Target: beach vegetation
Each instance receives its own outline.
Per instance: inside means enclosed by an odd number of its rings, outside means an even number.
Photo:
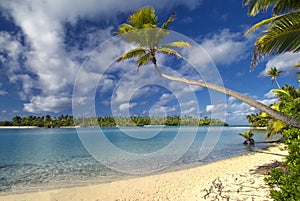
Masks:
[[[266,75],[270,77],[271,77],[272,83],[274,83],[274,80],[278,88],[280,88],[280,86],[277,80],[277,77],[282,76],[282,72],[284,72],[279,70],[275,67],[271,67],[271,69],[267,70]]]
[[[251,131],[247,131],[243,133],[238,134],[246,139],[245,140],[243,143],[243,144],[248,145],[246,144],[254,145],[255,143],[254,138],[253,140],[254,133],[251,132]]]
[[[25,116],[22,117],[18,116],[14,116],[11,121],[8,121],[0,122],[1,127],[2,126],[24,126],[43,127],[61,127],[65,126],[66,127],[70,126],[74,126],[73,116],[69,115],[60,115],[58,118],[49,116],[51,115],[41,116],[33,116],[31,115],[27,117]]]
[[[11,121],[4,121],[0,122],[0,126],[30,126],[51,128],[68,127],[72,126],[89,127],[98,127],[96,126],[105,127],[128,126],[144,126],[151,125],[174,126],[229,126],[229,124],[218,119],[213,119],[206,117],[202,119],[187,116],[181,117],[177,115],[173,116],[161,117],[135,116],[127,117],[112,117],[108,116],[104,117],[82,117],[75,119],[70,115],[61,115],[57,117],[52,117],[49,115],[40,117],[38,116],[33,116],[23,117],[17,116],[13,117]]]
[[[250,124],[249,126],[252,127],[267,127],[269,124],[268,123],[271,117],[268,115],[263,114],[265,113],[260,112],[259,113],[255,113],[253,114],[247,115],[247,119]]]
[[[276,55],[288,52],[299,52],[300,48],[299,44],[300,44],[300,1],[298,0],[243,0],[243,5],[248,6],[248,13],[250,16],[254,16],[261,12],[265,12],[269,9],[272,9],[272,16],[253,25],[245,34],[247,35],[261,28],[262,29],[261,34],[256,40],[251,63],[250,67],[251,71],[258,63],[262,59],[267,55]],[[300,66],[300,62],[294,66]]]
[[[243,4],[248,6],[248,13],[250,16],[254,16],[261,12],[267,11],[268,7],[272,9],[272,16],[252,26],[246,33],[246,35],[258,29],[262,29],[261,34],[256,41],[250,68],[252,70],[265,55],[276,55],[288,52],[296,53],[300,51],[300,0],[267,0],[244,0]],[[267,133],[271,134],[280,132],[284,137],[284,142],[288,151],[288,155],[283,163],[283,167],[271,169],[270,176],[265,179],[270,188],[270,193],[272,198],[277,201],[295,201],[300,200],[300,130],[293,125],[272,116],[272,120],[269,121],[269,125],[272,129]],[[276,110],[286,114],[296,120],[300,121],[300,90],[287,85],[285,87],[274,90],[275,94],[279,99],[279,103],[277,103],[273,106]],[[293,67],[300,67],[300,62]],[[299,71],[297,74],[299,80]]]

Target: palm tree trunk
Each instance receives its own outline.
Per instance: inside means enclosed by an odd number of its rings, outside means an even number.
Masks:
[[[188,84],[207,88],[220,92],[233,97],[242,101],[252,106],[261,111],[266,113],[275,118],[285,123],[295,127],[300,128],[300,122],[283,113],[277,111],[251,98],[240,93],[220,86],[213,84],[200,81],[189,80],[182,78],[178,78],[174,77],[164,74],[161,73],[157,65],[155,64],[154,64],[156,72],[158,73],[158,75],[169,80]]]
[[[275,81],[278,88],[279,90],[281,88],[275,76]]]

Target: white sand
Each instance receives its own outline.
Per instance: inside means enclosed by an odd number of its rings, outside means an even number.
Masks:
[[[134,201],[145,200],[149,201],[168,200],[179,200],[183,201],[202,200],[217,200],[216,196],[221,200],[235,200],[264,201],[271,200],[269,197],[269,192],[263,180],[265,176],[261,173],[253,172],[257,167],[276,160],[281,161],[287,152],[279,149],[279,147],[273,147],[269,149],[257,152],[253,154],[245,155],[221,161],[194,168],[167,173],[131,179],[118,181],[96,185],[61,189],[30,193],[0,196],[0,201],[111,201]],[[219,195],[219,187],[221,187],[221,195]]]

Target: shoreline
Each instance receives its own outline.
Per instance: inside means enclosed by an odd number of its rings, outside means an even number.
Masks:
[[[261,166],[276,160],[281,161],[288,152],[280,150],[281,145],[273,146],[266,149],[243,155],[211,163],[197,167],[186,169],[160,173],[156,174],[113,181],[108,183],[94,184],[86,186],[70,187],[36,192],[13,194],[5,193],[5,195],[0,195],[0,201],[15,201],[20,200],[24,201],[55,200],[89,200],[93,201],[106,200],[125,200],[200,200],[205,200],[204,195],[209,200],[213,200],[212,197],[217,195],[217,189],[214,189],[214,183],[218,182],[224,186],[223,192],[223,196],[233,198],[242,198],[260,200],[259,197],[264,200],[269,200],[268,190],[263,181],[264,175],[256,173],[254,170]]]

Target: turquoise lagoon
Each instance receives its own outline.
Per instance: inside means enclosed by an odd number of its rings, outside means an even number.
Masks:
[[[15,192],[24,192],[74,186],[87,185],[106,182],[110,181],[140,175],[134,175],[124,172],[120,172],[112,165],[103,165],[95,159],[85,147],[80,139],[84,135],[96,136],[99,135],[99,128],[81,128],[78,136],[76,128],[64,128],[46,129],[42,128],[26,129],[6,129],[4,128],[0,130],[0,193],[3,194]],[[266,148],[270,144],[258,143],[254,146],[246,146],[242,144],[243,138],[237,134],[247,131],[248,127],[226,127],[222,128],[218,127],[216,131],[221,131],[220,135],[212,128],[206,127],[150,127],[134,128],[136,127],[120,128],[100,128],[108,141],[120,150],[130,154],[147,154],[159,151],[170,144],[175,140],[179,130],[183,134],[182,143],[186,146],[183,141],[185,135],[194,135],[193,140],[181,155],[174,161],[151,173],[170,171],[198,166],[212,162],[244,154]],[[256,130],[254,138],[257,142],[262,141],[266,141],[266,136],[265,131]],[[177,154],[176,149],[182,149],[180,140],[174,150],[165,155],[161,153],[160,160],[171,158],[172,153]],[[216,140],[217,144],[209,144],[209,146],[204,146],[203,142],[209,134],[210,139]],[[128,161],[117,157],[115,162],[122,166],[128,165]],[[202,147],[202,150],[211,149],[204,157],[198,154]],[[110,157],[108,152],[103,152],[98,155]],[[102,146],[100,140],[95,146]]]

